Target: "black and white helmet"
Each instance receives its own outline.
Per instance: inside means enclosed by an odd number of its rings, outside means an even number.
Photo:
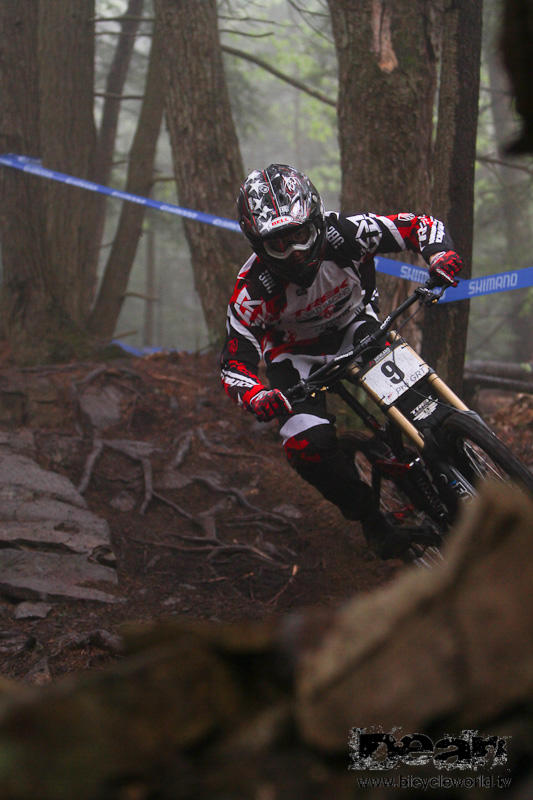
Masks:
[[[325,238],[325,221],[323,205],[320,196],[311,181],[302,173],[288,165],[272,164],[264,169],[251,172],[241,186],[237,203],[241,228],[251,244],[254,251],[271,270],[286,280],[305,287],[311,285],[319,269]]]

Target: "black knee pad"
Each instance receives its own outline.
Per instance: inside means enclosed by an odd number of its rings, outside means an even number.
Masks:
[[[330,424],[321,424],[308,429],[289,438],[284,445],[285,451],[289,462],[297,471],[301,468],[311,464],[319,464],[331,457],[339,447],[334,426]]]

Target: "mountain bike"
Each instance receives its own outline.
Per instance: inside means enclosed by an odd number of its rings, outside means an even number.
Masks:
[[[361,476],[371,484],[382,511],[398,525],[422,528],[431,533],[426,544],[413,543],[406,559],[428,567],[442,558],[440,548],[462,505],[475,496],[480,482],[490,478],[519,485],[526,492],[533,492],[533,475],[494,433],[480,415],[466,405],[392,326],[395,321],[415,303],[431,305],[438,302],[444,290],[435,288],[431,279],[420,286],[383,320],[374,331],[285,392],[293,405],[318,392],[334,392],[361,420],[367,432],[346,432],[339,437],[340,444],[354,459]],[[382,412],[383,421],[378,420],[355,395],[352,387],[363,390]]]

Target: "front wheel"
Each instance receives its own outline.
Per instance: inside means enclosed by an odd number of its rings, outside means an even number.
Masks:
[[[439,441],[452,472],[440,476],[443,481],[453,479],[454,473],[457,484],[456,498],[472,495],[483,480],[492,479],[506,483],[513,483],[533,494],[533,475],[509,449],[488,427],[481,419],[470,412],[456,412],[444,420],[439,437]]]
[[[394,526],[418,529],[422,537],[426,537],[426,543],[413,543],[403,560],[425,567],[434,567],[442,558],[439,548],[448,525],[447,512],[420,459],[415,451],[404,450],[402,457],[396,457],[386,442],[365,434],[350,432],[340,437],[339,442],[342,449],[353,459],[360,477],[373,488],[380,510]]]

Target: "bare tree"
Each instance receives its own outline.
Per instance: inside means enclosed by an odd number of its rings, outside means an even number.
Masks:
[[[338,117],[343,178],[341,203],[347,209],[430,211],[446,221],[468,266],[464,276],[469,275],[472,242],[473,188],[480,55],[481,0],[395,0],[363,0],[356,4],[329,0],[339,64],[339,94]],[[429,361],[458,387],[462,376],[469,306],[465,302],[434,309],[424,326],[424,352]],[[440,71],[438,125],[436,143],[432,144],[439,49],[443,50]],[[381,279],[380,287],[396,301],[408,288]]]
[[[1,169],[1,230],[4,277],[2,291],[2,328],[18,361],[61,360],[87,354],[94,343],[92,335],[107,339],[113,332],[141,230],[144,209],[124,205],[115,242],[109,258],[109,274],[104,285],[113,287],[109,298],[101,291],[88,330],[89,316],[94,298],[105,198],[83,189],[52,181],[43,182],[13,170]],[[88,180],[105,181],[110,174],[117,123],[117,97],[108,99],[99,133],[94,123],[94,0],[56,0],[52,3],[8,1],[0,5],[0,84],[4,105],[4,123],[0,141],[2,150],[41,158],[44,166]],[[148,195],[151,187],[155,146],[162,118],[163,92],[156,53],[134,142],[127,189]],[[134,31],[125,18],[107,87],[112,95],[121,91],[129,63]],[[140,11],[142,0],[130,0],[129,12]]]
[[[107,77],[101,120],[98,132],[94,157],[93,180],[104,185],[108,184],[111,173],[122,100],[121,98],[128,73],[135,44],[135,37],[139,27],[144,4],[144,0],[129,0],[125,14],[119,19],[120,33]],[[96,206],[96,218],[92,221],[93,239],[100,244],[103,235],[107,205],[103,196]],[[90,267],[96,273],[99,251],[95,247],[92,254],[93,262]]]
[[[123,203],[118,225],[99,289],[97,298],[89,320],[89,330],[96,335],[105,339],[112,336],[122,307],[136,250],[142,231],[142,226],[145,215],[145,207],[139,204]],[[151,193],[153,178],[153,166],[157,142],[160,131],[164,107],[164,87],[162,76],[160,55],[160,36],[157,29],[153,38],[143,100],[139,116],[135,135],[130,152],[126,191],[146,197]]]
[[[25,339],[28,328],[44,317],[43,299],[47,277],[47,273],[43,243],[43,185],[31,177],[5,168],[0,170],[0,232],[2,244],[3,284],[1,321],[3,336],[16,342]],[[20,3],[16,0],[8,0],[0,4],[0,92],[3,99],[3,118],[0,133],[0,148],[2,152],[23,153],[36,158],[40,153],[39,105],[37,48],[38,6],[34,3]]]
[[[93,32],[94,0],[54,0],[53,3],[39,3],[39,73],[41,155],[45,166],[82,178],[91,178],[96,137],[93,113],[94,93],[94,39]],[[97,244],[87,230],[86,222],[100,198],[82,189],[76,189],[58,182],[48,181],[43,188],[46,205],[46,234],[45,245],[50,266],[48,289],[57,309],[77,325],[83,326],[94,287],[94,276],[89,269],[90,252]]]
[[[414,209],[426,208],[430,198],[432,116],[435,96],[437,59],[435,42],[440,32],[432,19],[435,3],[431,0],[362,0],[357,3],[347,3],[342,0],[329,0],[338,61],[339,84],[338,119],[342,174],[342,204],[345,209],[372,210],[389,213],[408,206]]]
[[[433,114],[437,81],[437,64],[440,29],[438,22],[439,0],[361,0],[357,3],[347,3],[342,0],[328,0],[337,53],[339,78],[338,125],[342,175],[341,205],[346,212],[368,210],[380,213],[403,211],[427,211],[430,207],[431,187]],[[409,291],[408,283],[380,275],[378,282],[384,312],[397,304]],[[411,337],[419,332],[411,328]]]
[[[433,175],[433,212],[447,221],[457,249],[466,262],[462,277],[468,277],[471,273],[474,197],[474,178],[480,70],[482,0],[456,0],[445,7],[443,52]],[[423,356],[444,376],[457,391],[461,391],[466,344],[466,333],[468,325],[469,300],[440,306],[426,313],[423,342]]]
[[[235,198],[244,171],[230,106],[218,33],[216,0],[182,0],[179,4],[169,0],[155,0],[156,17],[162,28],[164,62],[167,85],[167,101],[166,112],[171,141],[175,174],[180,202],[184,206],[230,218],[235,218]],[[185,226],[195,278],[211,339],[215,342],[223,336],[226,307],[236,271],[247,250],[244,239],[225,229],[187,220]]]

